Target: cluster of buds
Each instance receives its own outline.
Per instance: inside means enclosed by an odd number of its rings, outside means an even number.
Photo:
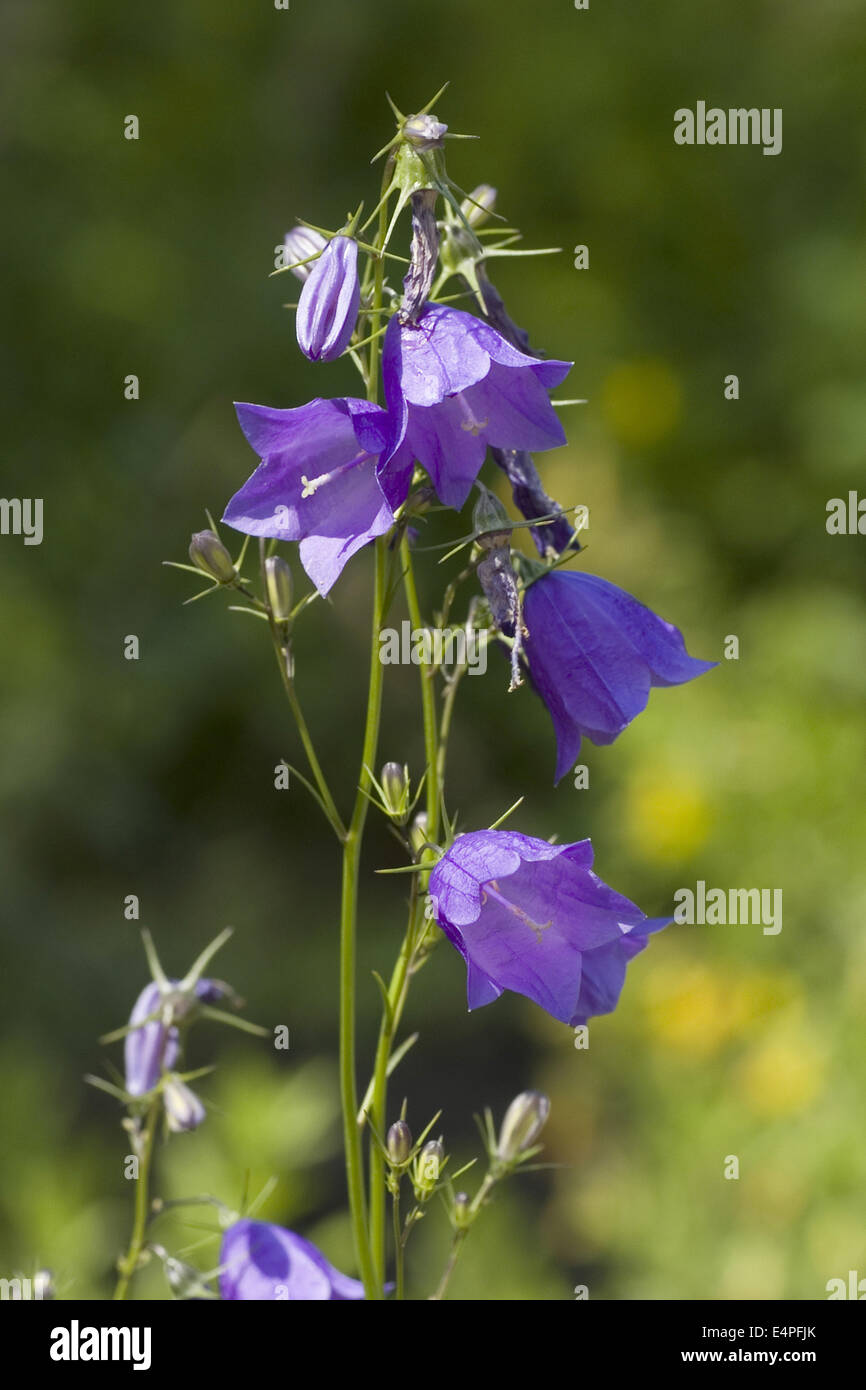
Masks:
[[[405,1104],[404,1111],[399,1120],[393,1123],[388,1130],[384,1146],[384,1154],[388,1169],[386,1182],[390,1193],[396,1194],[404,1177],[409,1176],[416,1201],[421,1206],[426,1204],[440,1185],[447,1159],[442,1139],[428,1139],[427,1136],[439,1116],[434,1116],[416,1142],[405,1119]]]

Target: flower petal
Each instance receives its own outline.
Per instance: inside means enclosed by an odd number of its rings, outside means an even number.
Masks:
[[[224,1234],[220,1255],[220,1293],[223,1300],[263,1301],[326,1301],[364,1298],[362,1284],[338,1272],[312,1243],[295,1233],[273,1224],[244,1218],[233,1225]]]

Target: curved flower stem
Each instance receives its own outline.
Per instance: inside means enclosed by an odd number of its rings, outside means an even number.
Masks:
[[[385,566],[386,556],[385,541],[380,537],[375,544],[375,584],[367,713],[358,786],[353,812],[344,839],[340,939],[340,1082],[349,1204],[357,1256],[367,1299],[382,1299],[383,1293],[372,1258],[366,1223],[361,1136],[357,1121],[358,1100],[355,1055],[355,993],[357,902],[361,844],[369,801],[370,769],[375,763],[380,723],[384,669],[379,657],[379,636],[386,597]]]
[[[346,831],[321,767],[291,675],[291,653],[278,624],[275,620],[270,605],[267,606],[267,618],[276,660],[284,690],[293,716],[321,802],[321,807],[340,842],[345,841]],[[260,542],[260,559],[264,593],[268,593],[265,575],[265,545]]]
[[[119,1263],[119,1276],[113,1296],[114,1300],[125,1300],[130,1281],[137,1267],[144,1243],[149,1210],[149,1181],[155,1131],[160,1107],[160,1100],[158,1095],[152,1103],[147,1113],[144,1142],[141,1153],[136,1192],[133,1229],[127,1254]]]
[[[468,1224],[455,1231],[448,1260],[435,1292],[431,1295],[428,1301],[441,1301],[444,1297],[449,1283],[457,1264],[472,1225],[498,1178],[491,1173],[488,1173],[470,1207]]]
[[[283,672],[283,682],[289,704],[318,790],[328,819],[338,839],[343,841],[346,835],[346,831],[329,789],[316,754],[292,680],[288,675],[282,654],[278,652],[278,660]]]
[[[437,760],[437,775],[440,788],[444,788],[446,762],[451,725],[456,697],[463,674],[463,668],[459,668],[447,682],[442,704],[442,709],[439,732],[439,744]]]

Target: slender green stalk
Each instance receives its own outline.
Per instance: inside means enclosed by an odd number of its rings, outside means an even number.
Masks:
[[[379,636],[385,600],[385,543],[381,537],[375,544],[375,583],[367,712],[358,788],[352,815],[344,840],[340,937],[340,1082],[349,1204],[357,1256],[367,1299],[383,1298],[382,1283],[377,1277],[367,1233],[361,1134],[357,1122],[358,1109],[355,1046],[356,926],[361,844],[369,801],[370,769],[375,764],[380,724],[384,668],[379,658]]]
[[[400,1192],[398,1184],[392,1195],[393,1228],[395,1251],[395,1300],[400,1301],[404,1300],[404,1238],[401,1230],[400,1207]]]
[[[448,1260],[436,1290],[427,1301],[441,1301],[444,1297],[462,1251],[471,1226],[498,1178],[488,1172],[470,1207],[468,1224],[455,1231]]]
[[[387,990],[388,1005],[383,1012],[374,1066],[373,1088],[369,1114],[371,1122],[370,1171],[370,1226],[372,1255],[378,1278],[384,1283],[385,1271],[385,1215],[386,1195],[384,1158],[374,1136],[385,1132],[387,1093],[387,1070],[395,1034],[401,1018],[408,991],[408,983],[416,946],[420,904],[414,875],[408,927]]]
[[[386,194],[390,181],[393,168],[393,159],[389,156],[385,163],[381,188],[382,200],[380,207],[376,245],[380,253],[374,264],[374,275],[373,296],[370,312],[369,330],[370,346],[366,379],[367,397],[372,403],[378,400],[380,348],[379,340],[382,312],[385,262],[384,264],[384,244],[387,231],[388,215],[388,201]]]
[[[373,1134],[385,1131],[387,1096],[387,1069],[394,1038],[405,1004],[414,956],[422,935],[420,917],[423,907],[423,893],[428,875],[422,875],[422,884],[414,878],[407,931],[388,988],[388,1005],[383,1014],[374,1067],[374,1077],[370,1116],[372,1122],[370,1152],[370,1241],[377,1277],[384,1282],[386,1200],[384,1160]],[[439,830],[440,790],[443,769],[440,758],[433,680],[436,668],[423,664],[419,667],[425,750],[426,780],[427,837],[435,842]],[[411,625],[416,630],[423,626],[410,546],[404,534],[401,546],[404,587]]]
[[[346,831],[318,759],[287,663],[287,654],[272,618],[270,623],[276,658],[286,696],[295,721],[314,781],[322,802],[322,807],[338,839],[344,840]]]
[[[438,737],[433,680],[436,668],[422,663],[419,667],[427,779],[426,786],[427,836],[434,843],[438,835],[440,804],[440,785],[438,747]],[[404,575],[404,588],[412,629],[419,629],[424,626],[421,614],[414,572],[413,559],[408,537],[404,534],[401,546],[401,558]]]
[[[445,773],[448,745],[455,701],[462,676],[462,667],[455,672],[447,683],[443,699],[439,733],[439,743],[437,759],[437,771],[439,786],[444,788]]]
[[[136,1189],[133,1229],[127,1254],[119,1263],[119,1276],[112,1299],[121,1301],[126,1299],[129,1283],[137,1267],[144,1243],[149,1211],[149,1181],[155,1131],[160,1109],[160,1100],[158,1095],[152,1103],[147,1113],[144,1140],[141,1153]]]

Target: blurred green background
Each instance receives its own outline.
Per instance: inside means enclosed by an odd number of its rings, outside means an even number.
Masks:
[[[97,1035],[123,1022],[147,975],[137,929],[123,918],[123,896],[137,893],[168,970],[179,973],[224,923],[237,929],[217,968],[247,998],[249,1018],[291,1028],[290,1052],[203,1025],[191,1036],[190,1065],[220,1064],[200,1088],[212,1109],[206,1126],[159,1151],[155,1191],[169,1198],[211,1192],[232,1206],[277,1175],[265,1214],[301,1229],[348,1271],[335,1074],[337,853],[303,790],[275,791],[274,762],[299,759],[264,631],[217,600],[182,608],[193,580],[163,567],[245,479],[254,461],[234,422],[232,399],[286,406],[358,389],[349,365],[315,369],[295,350],[288,278],[268,280],[275,248],[297,215],[334,228],[377,184],[368,160],[394,130],[383,91],[412,111],[450,78],[438,116],[481,141],[450,146],[449,171],[463,187],[489,180],[529,245],[562,245],[563,255],[496,268],[511,313],[549,353],[576,359],[565,393],[590,401],[565,415],[569,446],[539,460],[549,492],[592,509],[586,563],[682,627],[694,655],[721,658],[725,635],[738,634],[741,656],[689,687],[653,694],[648,712],[610,749],[584,748],[591,788],[553,787],[553,729],[530,690],[506,697],[503,667],[463,684],[454,739],[450,800],[465,827],[486,825],[523,793],[515,829],[595,842],[598,872],[652,914],[667,910],[679,885],[783,888],[785,928],[672,926],[632,968],[620,1010],[592,1025],[590,1050],[515,995],[469,1017],[461,959],[443,943],[416,983],[405,1024],[423,1035],[393,1087],[418,1129],[434,1108],[459,1160],[478,1151],[472,1114],[535,1085],[553,1098],[545,1157],[558,1167],[512,1183],[473,1234],[452,1292],[463,1299],[568,1299],[579,1282],[596,1298],[823,1298],[827,1279],[866,1269],[863,1100],[866,969],[863,771],[866,748],[866,541],[825,533],[825,502],[861,484],[866,458],[863,72],[866,22],[860,0],[763,0],[748,6],[595,4],[578,13],[569,0],[442,0],[433,8],[386,0],[293,0],[289,12],[236,0],[161,0],[146,7],[8,0],[0,15],[5,213],[0,231],[5,307],[3,496],[44,497],[45,543],[0,537],[3,992],[0,1103],[0,1274],[50,1265],[62,1296],[104,1298],[131,1219],[118,1107],[81,1080],[107,1063]],[[342,807],[351,798],[361,729],[370,567],[363,555],[297,632],[298,681]],[[673,141],[673,110],[697,102],[784,108],[784,149],[679,147]],[[378,1016],[372,969],[387,971],[398,946],[405,879],[364,881],[358,1000],[362,1057],[369,1057]],[[414,671],[392,669],[381,755],[420,766]],[[446,1218],[438,1211],[420,1227],[410,1259],[411,1292],[426,1296],[445,1256]],[[153,1235],[176,1252],[202,1240],[197,1214],[162,1219]],[[398,861],[382,818],[371,817],[366,869]],[[155,1265],[139,1277],[138,1296],[167,1296]],[[421,583],[431,605],[442,576],[428,556]],[[590,246],[590,270],[572,268],[574,244]],[[141,399],[123,400],[125,374],[140,376]],[[123,638],[138,634],[141,660],[123,660]],[[193,1256],[206,1269],[217,1264],[214,1239]],[[740,376],[740,401],[723,399],[726,374]],[[141,121],[138,143],[122,138],[128,113]],[[740,1157],[739,1181],[722,1178],[728,1154]]]

